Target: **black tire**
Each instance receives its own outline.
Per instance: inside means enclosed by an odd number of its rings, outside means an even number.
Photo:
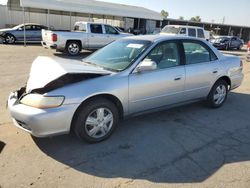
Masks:
[[[228,91],[229,86],[227,82],[222,79],[221,79],[217,81],[212,88],[207,98],[207,103],[209,107],[214,108],[218,108],[222,106],[226,100],[227,99]],[[219,87],[221,88],[221,92],[225,87],[225,92],[224,94],[224,90],[220,95],[217,90],[218,86]],[[216,99],[219,94],[220,97],[221,95],[221,98]],[[215,96],[216,94],[217,96]]]
[[[66,45],[66,49],[65,49],[68,55],[72,56],[76,56],[80,54],[81,50],[81,47],[80,42],[76,41],[68,41]]]
[[[10,44],[14,44],[16,41],[15,35],[14,37],[12,34],[6,34],[5,37],[5,43]]]
[[[238,50],[241,50],[243,47],[243,45],[240,45],[238,48]]]
[[[97,99],[93,100],[87,102],[80,106],[75,115],[74,118],[72,126],[73,130],[77,136],[87,142],[92,143],[96,143],[104,140],[110,137],[114,131],[117,126],[119,119],[119,115],[118,110],[114,103],[104,98],[95,98]],[[94,116],[97,109],[102,109],[109,110],[109,112],[113,114],[112,115],[113,118],[112,125],[110,121],[109,127],[110,125],[109,129],[105,135],[99,137],[95,137],[95,136],[99,136],[98,133],[102,132],[101,128],[102,126],[99,127],[101,121],[100,120],[99,125],[95,126],[91,125],[87,123],[87,119],[91,116],[92,113]],[[92,136],[90,136],[90,131],[92,131],[87,129],[92,126],[93,126],[92,130],[94,130],[94,128],[98,129],[98,131],[96,131],[96,135]],[[105,111],[103,117],[105,118]],[[96,114],[97,118],[98,118],[97,112]],[[103,118],[102,122],[105,121]]]

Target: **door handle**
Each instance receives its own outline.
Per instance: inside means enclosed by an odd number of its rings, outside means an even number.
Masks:
[[[217,74],[218,72],[218,70],[214,70],[213,73],[213,74]]]
[[[91,37],[94,37],[94,35],[91,35]]]
[[[181,80],[182,77],[181,76],[177,76],[177,78],[176,76],[174,80],[176,81]]]

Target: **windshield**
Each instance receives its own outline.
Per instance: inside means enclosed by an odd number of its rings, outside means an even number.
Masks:
[[[18,25],[14,27],[13,28],[13,29],[17,29],[23,26],[23,24],[19,24],[21,25]]]
[[[167,26],[163,28],[161,32],[164,33],[174,34],[178,34],[180,30],[180,28],[178,27],[171,26]]]
[[[136,40],[123,39],[116,41],[99,50],[95,53],[84,59],[82,60],[86,63],[87,63],[102,67],[109,70],[114,71],[120,71],[124,70],[129,66],[150,46],[152,42],[143,40]]]

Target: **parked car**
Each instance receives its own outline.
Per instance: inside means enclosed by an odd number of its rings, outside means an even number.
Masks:
[[[247,45],[247,56],[246,60],[249,61],[250,61],[250,40]]]
[[[20,24],[12,28],[4,29],[0,29],[0,35],[3,39],[4,37],[4,42],[8,44],[13,44],[16,42],[20,42],[24,41],[24,24]],[[26,24],[25,25],[25,29],[26,41],[29,42],[40,42],[42,39],[41,30],[43,29],[47,29],[47,27],[39,24],[32,23],[28,23]]]
[[[123,38],[112,43],[92,54],[81,62],[74,60],[58,59],[47,57],[39,57],[33,62],[29,79],[26,86],[10,94],[8,101],[8,106],[15,125],[37,137],[43,137],[66,133],[73,131],[81,138],[89,142],[99,142],[109,137],[117,126],[119,120],[123,118],[182,104],[202,100],[206,100],[209,105],[214,108],[221,107],[226,100],[229,91],[240,86],[243,78],[243,66],[239,57],[233,56],[226,56],[221,53],[205,40],[182,37],[158,35],[148,35]]]
[[[74,31],[60,31],[42,30],[42,39],[43,37],[42,45],[46,48],[56,49],[56,50],[61,52],[66,51],[70,55],[74,56],[79,54],[82,49],[98,49],[120,38],[124,37],[131,36],[131,34],[125,33],[120,32],[110,25],[104,24],[85,22],[76,22],[74,27]]]
[[[191,37],[200,38],[208,40],[210,39],[210,33],[209,31],[205,31],[204,28],[200,27],[193,26],[177,25],[167,25],[161,30],[160,34],[175,35],[189,36]]]
[[[232,49],[236,49],[240,50],[243,47],[244,43],[242,41],[239,37],[229,36],[220,36],[220,37],[212,41],[213,47],[214,45],[217,49],[226,50]]]

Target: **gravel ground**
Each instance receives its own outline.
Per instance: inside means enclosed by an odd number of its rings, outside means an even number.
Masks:
[[[37,45],[25,47],[18,45],[13,46],[7,45],[0,45],[0,178],[0,187],[97,187],[182,187],[215,187],[222,188],[226,187],[245,188],[250,188],[250,83],[250,63],[244,62],[245,79],[241,87],[231,92],[225,105],[221,108],[216,110],[207,108],[203,103],[197,103],[176,108],[169,110],[132,118],[122,122],[112,137],[106,141],[98,144],[87,144],[78,140],[74,135],[65,135],[56,137],[39,139],[35,138],[13,126],[5,106],[9,92],[23,85],[27,79],[31,63],[38,55],[55,56],[59,58],[68,58],[60,54],[55,54],[50,50],[46,50]],[[247,53],[234,51],[229,53],[243,57]],[[89,54],[82,53],[79,59]]]

